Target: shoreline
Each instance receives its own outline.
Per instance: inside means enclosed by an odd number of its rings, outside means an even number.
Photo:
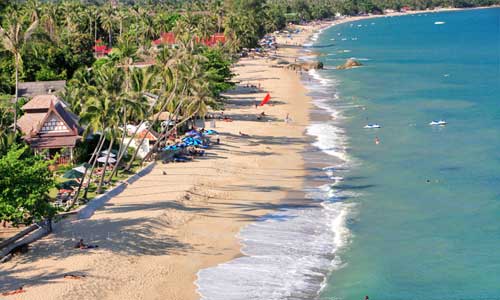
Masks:
[[[273,63],[259,58],[239,60],[235,69],[242,83],[259,84],[271,93],[273,106],[264,107],[267,121],[256,121],[255,116],[263,110],[252,105],[263,98],[266,92],[250,93],[243,88],[229,94],[229,104],[225,114],[234,118],[232,123],[218,122],[216,130],[221,132],[222,145],[209,149],[209,158],[183,164],[159,165],[150,173],[128,187],[124,192],[113,199],[88,220],[69,220],[49,237],[33,244],[29,253],[0,266],[0,285],[5,286],[4,292],[25,284],[26,292],[15,297],[17,299],[41,299],[40,295],[52,299],[200,299],[195,282],[199,271],[245,256],[238,236],[242,229],[287,204],[299,204],[309,201],[303,199],[304,189],[312,183],[307,182],[308,169],[314,169],[315,165],[309,165],[300,153],[315,148],[310,143],[313,138],[305,132],[311,121],[310,113],[314,105],[306,85],[295,71],[272,67]],[[291,60],[303,55],[303,44],[316,33],[336,25],[365,19],[462,10],[458,9],[443,9],[430,11],[414,11],[405,13],[348,18],[306,26],[302,35],[293,37],[302,46],[279,48],[280,56]],[[101,249],[78,252],[69,249],[74,239],[79,237],[99,245]],[[67,273],[86,274],[85,280],[66,280],[61,276]],[[290,125],[282,122],[288,111],[293,120]],[[239,131],[249,135],[245,138],[240,136]],[[165,170],[167,175],[160,175]]]
[[[226,115],[232,118],[233,122],[218,121],[215,129],[220,132],[221,144],[209,149],[207,157],[191,162],[175,164],[157,164],[152,171],[129,186],[99,209],[88,219],[63,221],[51,235],[32,244],[28,252],[0,266],[0,292],[6,292],[24,286],[25,293],[16,295],[15,299],[147,299],[199,299],[195,284],[198,271],[243,256],[237,235],[244,226],[255,222],[263,216],[280,208],[284,199],[294,198],[302,203],[303,193],[304,167],[301,153],[308,142],[305,136],[310,102],[298,74],[291,70],[274,67],[274,62],[261,58],[240,60],[234,69],[242,83],[261,85],[263,91],[254,93],[243,87],[229,93]],[[85,242],[99,245],[98,249],[75,251],[72,246],[81,237]],[[261,100],[268,90],[271,94],[271,105],[255,109],[254,103]],[[280,48],[280,55],[295,57],[301,48]],[[65,274],[85,275],[83,280],[69,280],[64,278]],[[259,121],[256,117],[264,110],[267,117]],[[293,120],[289,123],[283,122],[288,112]],[[249,136],[240,136],[241,131]]]

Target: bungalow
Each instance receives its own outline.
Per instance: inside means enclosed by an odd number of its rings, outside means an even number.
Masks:
[[[23,134],[23,138],[35,152],[39,153],[43,150],[47,150],[48,157],[51,157],[58,152],[61,156],[59,163],[67,162],[73,160],[73,150],[77,143],[82,138],[80,135],[83,130],[78,124],[78,117],[69,111],[67,104],[56,96],[51,94],[39,95],[34,97],[22,107],[24,114],[18,121],[17,125]]]
[[[216,34],[212,34],[209,38],[203,39],[196,37],[195,39],[197,43],[202,43],[207,46],[210,47],[217,45],[219,43],[223,44],[226,42],[226,38],[224,34],[222,33],[214,33]],[[174,33],[172,32],[165,32],[161,34],[159,39],[153,41],[153,45],[157,46],[162,45],[174,45],[176,42],[176,38]]]

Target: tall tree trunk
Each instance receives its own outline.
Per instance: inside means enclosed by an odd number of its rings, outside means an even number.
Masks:
[[[18,99],[18,95],[19,75],[19,60],[16,55],[15,58],[15,88],[14,107],[14,127],[13,129],[16,134],[17,132],[17,121]]]
[[[88,167],[85,167],[85,171],[77,190],[77,191],[70,204],[67,205],[67,209],[71,208],[78,199],[80,192],[84,182],[85,182],[86,176],[89,169]],[[88,162],[89,165],[92,164],[93,160],[97,158],[97,151],[104,138],[104,135],[100,135],[99,141],[94,149],[93,153],[90,158]],[[88,186],[87,187],[85,191],[85,196],[86,198],[86,193]],[[90,185],[90,177],[89,176],[89,180],[88,185]]]
[[[111,153],[111,151],[114,141],[114,135],[111,139],[110,146],[109,144],[108,151],[103,169],[99,183],[97,189],[96,193],[101,194],[102,192],[102,187],[104,180],[107,167],[109,158]]]
[[[101,144],[98,144],[96,148],[97,150],[95,153],[94,160],[93,158],[91,169],[89,176],[89,183],[85,189],[84,193],[83,198],[87,198],[88,189],[89,189],[92,177],[97,160],[98,156],[101,151],[105,141],[104,135],[104,131],[101,135],[103,137],[100,143]]]
[[[117,159],[112,171],[108,179],[109,182],[117,172],[121,157],[123,157],[125,152],[127,151],[128,147],[126,148],[123,147],[124,141],[127,134],[127,129],[126,112],[126,108],[124,108],[123,125],[123,131],[122,136],[119,147]]]
[[[94,23],[94,43],[96,43],[97,39],[97,16],[95,16]]]

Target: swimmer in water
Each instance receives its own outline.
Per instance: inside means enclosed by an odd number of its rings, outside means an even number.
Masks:
[[[380,144],[380,140],[377,136],[375,139],[375,144],[378,145]]]

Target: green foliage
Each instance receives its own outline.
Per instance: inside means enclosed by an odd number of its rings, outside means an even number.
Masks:
[[[28,224],[34,221],[39,221],[54,214],[55,210],[48,200],[48,192],[54,185],[54,180],[51,173],[48,168],[49,162],[44,160],[42,157],[32,155],[27,146],[13,146],[4,156],[0,158],[0,189],[0,220],[5,220],[17,224]]]
[[[206,47],[202,53],[202,55],[208,59],[202,62],[202,66],[209,84],[209,87],[215,99],[221,95],[219,94],[228,90],[234,86],[234,83],[230,81],[234,76],[231,70],[231,58],[226,54],[224,52],[222,48],[210,48]]]

